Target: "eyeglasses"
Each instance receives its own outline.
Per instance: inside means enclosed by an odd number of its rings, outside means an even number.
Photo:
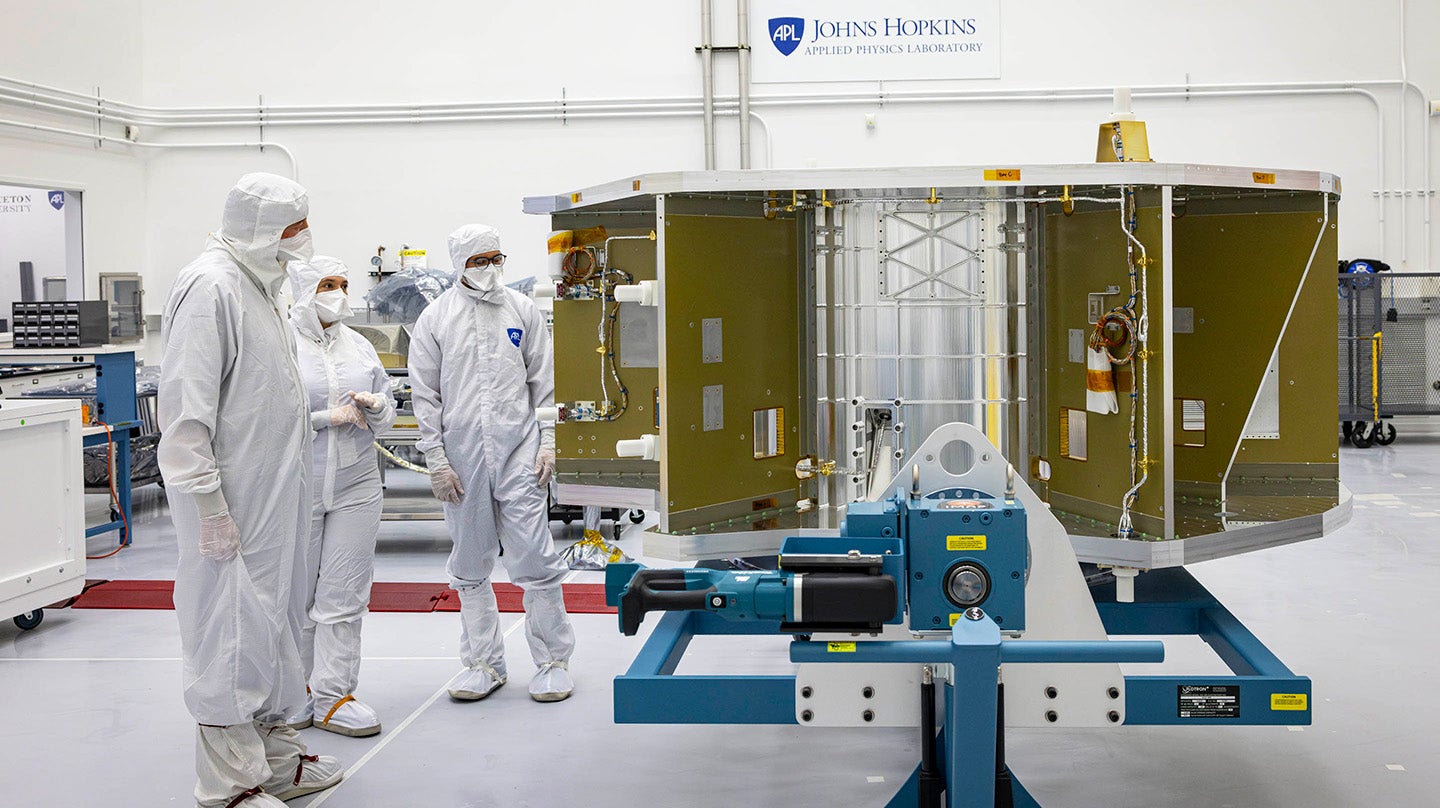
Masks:
[[[484,267],[492,265],[498,267],[503,266],[507,257],[505,254],[500,254],[493,257],[477,256],[471,258],[466,266],[473,267]]]

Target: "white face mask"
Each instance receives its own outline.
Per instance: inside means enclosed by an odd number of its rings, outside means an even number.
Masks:
[[[464,278],[471,287],[482,292],[489,292],[497,286],[500,273],[500,268],[492,266],[472,267],[464,270]]]
[[[306,228],[292,237],[280,239],[278,250],[278,261],[294,261],[309,262],[313,257],[313,244],[310,230]]]
[[[351,317],[352,313],[348,300],[348,295],[345,291],[337,289],[317,294],[314,299],[314,307],[318,317],[324,323],[333,323],[340,322]]]

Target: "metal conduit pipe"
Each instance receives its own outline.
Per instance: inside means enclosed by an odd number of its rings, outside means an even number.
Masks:
[[[271,141],[197,143],[160,143],[131,141],[123,138],[89,132],[84,132],[26,122],[0,119],[0,126],[5,126],[53,134],[114,143],[143,148],[160,149],[229,149],[233,148],[256,149],[273,148],[285,156],[290,165],[290,178],[299,181],[298,162],[291,150],[282,144]]]
[[[273,125],[315,125],[379,125],[389,123],[515,121],[590,117],[607,118],[676,117],[706,112],[705,99],[662,98],[566,100],[563,109],[558,101],[524,101],[469,104],[452,102],[403,105],[327,105],[260,107],[147,107],[0,76],[0,100],[95,121],[141,126],[191,128]],[[1381,102],[1369,88],[1389,87],[1412,93],[1428,105],[1424,91],[1411,81],[1377,79],[1339,82],[1245,83],[1198,85],[1151,85],[1132,88],[1133,95],[1155,98],[1248,97],[1358,94],[1368,99],[1375,109],[1377,136],[1377,186],[1385,185],[1384,124]],[[828,93],[750,96],[751,106],[819,106],[872,103],[881,97],[887,103],[939,103],[1109,100],[1113,92],[1108,88],[1055,88],[1047,89]],[[1428,267],[1431,235],[1430,126],[1427,114],[1423,128],[1422,166],[1425,219],[1425,262]],[[714,98],[712,70],[709,103],[709,154],[713,154],[713,114],[738,106],[738,99]],[[1376,192],[1381,245],[1385,243],[1386,222],[1383,190]]]
[[[703,131],[705,168],[712,171],[716,166],[714,120],[714,104],[715,100],[713,66],[713,27],[712,0],[701,0],[701,20],[702,101]]]
[[[738,100],[740,169],[749,169],[751,165],[750,96],[751,82],[750,48],[748,41],[749,15],[749,0],[737,0],[738,48]]]

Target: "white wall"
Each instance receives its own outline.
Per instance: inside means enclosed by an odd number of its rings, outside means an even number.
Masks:
[[[103,94],[138,99],[141,93],[142,0],[108,0],[104,4],[77,0],[4,0],[0,39],[0,74],[91,93],[98,86]],[[13,128],[0,125],[0,182],[15,182],[47,189],[79,190],[84,192],[85,296],[98,297],[98,273],[141,270],[146,248],[145,167],[124,147],[95,148],[94,143],[46,135],[40,141]],[[33,115],[8,105],[0,105],[0,119],[20,119],[73,129],[73,124],[57,117]]]
[[[698,3],[669,0],[615,4],[562,0],[394,4],[385,0],[356,0],[343,4],[256,0],[241,7],[170,0],[128,0],[113,26],[140,30],[138,81],[127,66],[118,84],[74,68],[0,62],[4,75],[36,75],[71,88],[130,85],[126,100],[158,105],[338,103],[682,96],[699,93]],[[317,247],[363,269],[379,243],[394,251],[402,241],[432,250],[443,264],[445,234],[465,221],[488,221],[503,228],[515,275],[540,272],[546,221],[519,213],[521,196],[564,191],[634,173],[702,167],[700,120],[686,119],[265,128],[264,136],[293,148],[311,196]],[[1002,79],[940,87],[1012,88],[1235,82],[1326,81],[1398,78],[1398,1],[1287,0],[1283,2],[1162,0],[1119,7],[1099,0],[1031,0],[1004,4]],[[1412,102],[1409,115],[1410,173],[1400,176],[1399,93],[1384,88],[1387,176],[1376,176],[1374,112],[1363,98],[1136,100],[1156,159],[1328,170],[1345,179],[1341,211],[1341,254],[1373,254],[1421,270],[1423,202],[1411,199],[1402,248],[1400,201],[1386,202],[1387,240],[1381,244],[1374,190],[1422,187],[1419,133],[1431,124]],[[773,129],[776,166],[1089,162],[1107,101],[792,109],[756,104]],[[216,224],[224,191],[244,171],[285,169],[280,155],[239,152],[148,153],[139,158],[145,188],[139,209],[88,209],[87,229],[106,221],[143,222],[150,311],[159,311],[169,282]],[[1410,79],[1440,94],[1440,54],[1428,46],[1440,32],[1440,3],[1409,0]],[[32,31],[36,54],[65,47],[72,34],[55,25]],[[258,138],[259,131],[183,131],[157,136],[171,140]],[[737,166],[734,118],[719,123],[721,167]],[[734,41],[733,4],[716,0],[718,45]],[[716,56],[720,93],[735,92],[733,56]],[[798,91],[798,86],[756,85],[757,96]],[[764,165],[764,133],[756,126],[755,166]],[[36,1],[19,18],[54,19]],[[879,116],[873,132],[863,125],[867,111]],[[816,89],[876,89],[862,85],[825,85]]]

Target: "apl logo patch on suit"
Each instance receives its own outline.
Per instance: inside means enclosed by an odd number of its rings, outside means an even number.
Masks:
[[[514,328],[507,329],[507,334],[510,340],[516,347],[520,347],[523,334],[523,330]]]
[[[805,19],[797,17],[778,17],[767,20],[772,43],[782,55],[788,56],[795,51],[803,39]]]

